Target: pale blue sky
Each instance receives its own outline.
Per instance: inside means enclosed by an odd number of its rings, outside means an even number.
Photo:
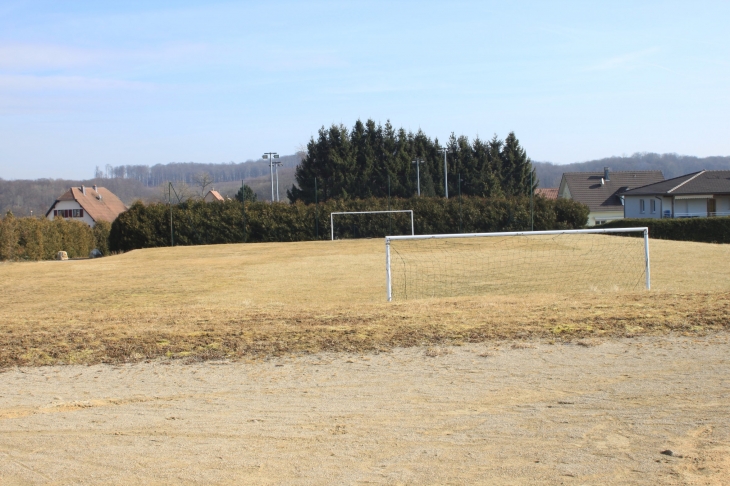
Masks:
[[[487,138],[514,130],[533,160],[566,163],[640,151],[667,152],[701,156],[730,154],[730,2],[675,1],[369,2],[243,2],[147,1],[103,2],[3,0],[0,4],[0,178],[91,178],[95,165],[151,164],[175,161],[222,162],[256,159],[265,151],[292,154],[323,126],[371,118],[444,139],[451,133]]]

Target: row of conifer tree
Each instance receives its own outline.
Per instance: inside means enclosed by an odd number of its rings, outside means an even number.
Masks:
[[[513,132],[503,141],[496,136],[487,141],[452,135],[445,144],[430,138],[420,130],[414,134],[401,128],[397,130],[388,122],[382,126],[369,119],[364,123],[358,120],[350,131],[343,124],[320,128],[317,139],[311,138],[302,161],[296,170],[296,183],[288,192],[289,201],[310,203],[332,199],[356,199],[392,197],[409,198],[417,194],[420,174],[420,193],[425,196],[445,196],[444,148],[446,153],[448,188],[450,196],[465,195],[496,198],[529,195],[538,185],[532,163]],[[422,160],[417,169],[414,160]]]

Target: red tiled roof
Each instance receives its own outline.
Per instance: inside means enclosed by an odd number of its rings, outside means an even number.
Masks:
[[[214,190],[211,190],[206,196],[204,199],[208,199],[207,198],[209,194],[215,201],[224,201],[224,198],[220,195],[218,191]]]
[[[552,199],[554,200],[558,198],[558,188],[537,188],[535,191],[535,195],[538,195],[543,197],[547,199]]]
[[[127,210],[127,208],[121,200],[110,191],[102,187],[97,187],[96,190],[87,186],[84,193],[80,187],[72,187],[57,199],[46,214],[46,217],[59,201],[76,201],[94,221],[105,221],[112,222],[116,219],[118,215]]]

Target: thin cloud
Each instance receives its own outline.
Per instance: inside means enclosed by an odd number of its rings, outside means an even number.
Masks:
[[[20,72],[30,72],[85,68],[93,68],[122,63],[159,62],[178,62],[182,60],[199,59],[203,58],[209,50],[208,46],[200,44],[174,44],[135,50],[124,50],[92,49],[50,44],[14,44],[0,44],[0,69],[7,71]]]
[[[49,76],[23,75],[0,75],[0,90],[19,92],[52,91],[56,90],[69,91],[93,91],[116,90],[151,90],[156,88],[156,84],[113,79],[97,78],[78,76],[61,76],[57,75]]]
[[[660,50],[657,48],[651,48],[609,58],[599,62],[587,68],[588,71],[607,71],[619,69],[622,69],[644,65],[642,61]]]

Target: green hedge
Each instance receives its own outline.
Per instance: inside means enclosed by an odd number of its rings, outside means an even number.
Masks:
[[[610,222],[600,226],[604,228],[643,227],[649,227],[649,238],[714,243],[730,243],[730,217],[713,217],[709,218],[654,219],[624,219]]]
[[[191,245],[247,242],[300,241],[330,238],[330,212],[388,210],[388,199],[373,198],[361,200],[332,200],[316,205],[254,202],[246,204],[244,213],[242,203],[234,200],[212,203],[192,201],[172,206],[172,222],[175,245]],[[473,197],[453,198],[420,197],[408,199],[392,199],[389,209],[412,209],[414,213],[414,226],[417,234],[530,230],[530,202],[528,198],[492,199]],[[109,240],[110,251],[127,251],[140,248],[170,246],[170,206],[161,203],[148,205],[137,202],[118,217],[112,225]],[[407,214],[398,215],[338,216],[335,222],[336,238],[369,237],[382,237],[388,234],[410,234],[410,220]],[[568,200],[548,200],[538,196],[534,202],[534,230],[580,228],[587,222],[588,207]]]
[[[67,251],[69,258],[87,257],[92,249],[100,247],[99,242],[107,248],[105,242],[109,231],[104,232],[103,227],[95,232],[86,224],[82,222],[57,218],[52,221],[45,218],[30,217],[16,218],[9,212],[4,218],[0,219],[0,260],[43,260],[54,259],[58,251]]]

